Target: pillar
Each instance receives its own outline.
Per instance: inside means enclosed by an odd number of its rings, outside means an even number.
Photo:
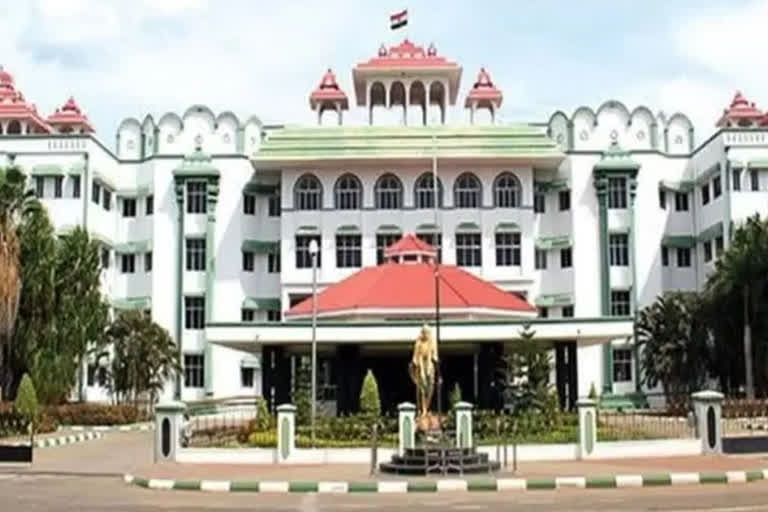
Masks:
[[[295,426],[296,406],[286,403],[277,407],[277,459],[278,463],[283,463],[288,462],[291,456],[295,451]]]
[[[184,415],[186,408],[185,404],[181,402],[176,401],[156,405],[155,410],[155,426],[154,461],[177,461],[177,453],[181,446],[181,432],[184,425]]]
[[[174,182],[175,195],[177,206],[177,227],[176,288],[175,293],[176,304],[175,341],[177,345],[177,349],[179,361],[183,364],[183,348],[182,337],[184,321],[183,296],[184,230],[184,200],[185,184],[184,180],[180,178],[176,178]],[[182,372],[176,372],[174,396],[175,400],[181,400],[182,394]]]
[[[601,316],[610,316],[610,280],[608,250],[607,202],[608,184],[608,177],[601,173],[595,175],[593,183],[596,191],[599,209],[599,229],[600,251],[599,257],[600,273]],[[612,393],[612,348],[610,342],[604,342],[603,347],[603,385],[602,394],[608,394]]]
[[[416,408],[414,404],[409,402],[404,402],[398,405],[398,453],[401,457],[405,452],[405,450],[414,448],[415,444],[415,414]]]
[[[206,276],[205,309],[206,324],[213,321],[214,293],[216,270],[216,246],[215,241],[216,209],[219,193],[219,176],[208,176],[206,190],[206,210],[207,214],[206,223]],[[212,353],[209,343],[206,339],[206,354],[205,363],[206,367],[205,378],[205,391],[208,396],[213,395],[214,379],[214,369]]]
[[[722,453],[722,425],[721,421],[722,411],[723,394],[715,391],[708,390],[694,393],[692,395],[697,434],[702,442],[702,453],[707,454],[718,454]]]
[[[472,411],[473,405],[467,402],[461,401],[454,405],[456,429],[456,447],[462,449],[467,448],[471,448],[473,444]]]
[[[576,404],[578,409],[579,445],[578,455],[580,459],[590,458],[594,455],[594,451],[597,440],[596,401],[589,399],[579,399]]]

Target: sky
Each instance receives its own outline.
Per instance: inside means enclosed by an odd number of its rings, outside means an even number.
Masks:
[[[314,124],[307,97],[328,67],[334,68],[341,87],[353,98],[351,67],[376,55],[379,44],[394,44],[406,37],[425,46],[434,41],[439,54],[463,66],[461,99],[474,81],[480,66],[485,66],[504,95],[501,122],[545,122],[558,108],[569,114],[583,104],[595,109],[604,101],[616,98],[631,109],[640,104],[669,115],[679,111],[691,117],[699,143],[713,132],[715,122],[738,89],[760,108],[768,110],[768,66],[764,57],[768,46],[768,0],[715,2],[701,0],[583,1],[549,0],[428,1],[292,0],[273,1],[205,0],[0,0],[0,64],[15,77],[18,88],[47,115],[73,94],[93,122],[99,137],[112,147],[118,124],[127,117],[159,116],[168,111],[182,113],[189,105],[203,103],[215,111],[232,110],[243,120],[254,114],[267,123]],[[408,28],[392,32],[389,27],[389,15],[405,8],[410,12]],[[364,122],[365,112],[352,106],[345,122]]]

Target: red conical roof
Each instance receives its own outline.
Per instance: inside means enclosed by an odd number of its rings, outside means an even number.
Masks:
[[[534,316],[536,309],[516,294],[509,293],[457,266],[437,264],[430,262],[398,263],[392,258],[387,262],[377,266],[364,268],[345,279],[328,287],[317,295],[317,314],[322,317],[340,317],[352,315],[377,315],[386,316],[430,315],[435,309],[435,272],[439,274],[439,294],[441,311],[449,315]],[[411,235],[407,235],[386,250],[387,256],[414,254],[435,254],[434,248]],[[309,298],[297,304],[286,313],[287,317],[298,318],[306,317],[312,314],[312,300]]]
[[[331,103],[340,102],[340,107],[343,111],[348,109],[348,100],[347,96],[339,86],[336,80],[335,75],[329,67],[317,88],[310,94],[310,105],[313,110],[320,104],[327,102]]]
[[[502,92],[496,88],[491,79],[489,74],[484,67],[480,69],[477,80],[468,94],[464,107],[469,108],[474,103],[482,104],[492,103],[495,108],[500,107],[503,97]]]
[[[745,126],[762,121],[764,117],[763,113],[757,108],[754,103],[750,103],[742,94],[740,91],[737,91],[734,96],[729,108],[725,109],[723,114],[716,124],[717,127],[738,126]]]
[[[0,65],[0,119],[12,121],[26,121],[28,125],[28,133],[51,133],[53,130],[38,113],[36,107],[32,104],[26,102],[22,93],[15,88],[14,80],[11,74],[6,71]]]
[[[50,125],[59,126],[83,127],[84,131],[90,132],[94,131],[86,115],[82,113],[74,98],[70,97],[66,103],[54,113],[48,117],[47,121]]]

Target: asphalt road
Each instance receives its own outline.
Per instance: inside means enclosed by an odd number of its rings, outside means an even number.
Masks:
[[[697,485],[677,487],[629,489],[535,491],[500,493],[477,493],[384,495],[250,494],[219,494],[185,491],[158,491],[126,486],[120,479],[113,477],[83,476],[21,475],[0,473],[0,511],[44,511],[204,511],[215,510],[238,511],[328,511],[339,512],[347,510],[396,511],[406,510],[445,511],[503,510],[508,511],[661,511],[678,512],[700,510],[712,510],[718,512],[740,512],[768,510],[768,482],[724,485]]]

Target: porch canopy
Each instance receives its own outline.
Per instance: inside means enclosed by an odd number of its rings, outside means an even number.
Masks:
[[[535,339],[543,341],[576,341],[581,345],[600,343],[619,338],[632,337],[634,323],[628,318],[598,318],[467,320],[449,320],[441,322],[440,331],[441,343],[461,342],[512,342],[519,338],[525,324],[529,324],[535,333]],[[243,324],[239,323],[208,323],[206,329],[206,337],[210,342],[250,352],[260,345],[283,345],[308,344],[311,340],[311,323],[306,321],[297,322]],[[317,321],[316,336],[318,344],[338,345],[363,343],[369,345],[402,344],[406,351],[417,337],[424,321],[418,320],[404,320],[402,321],[346,322]],[[434,322],[429,321],[430,326],[434,327]]]

